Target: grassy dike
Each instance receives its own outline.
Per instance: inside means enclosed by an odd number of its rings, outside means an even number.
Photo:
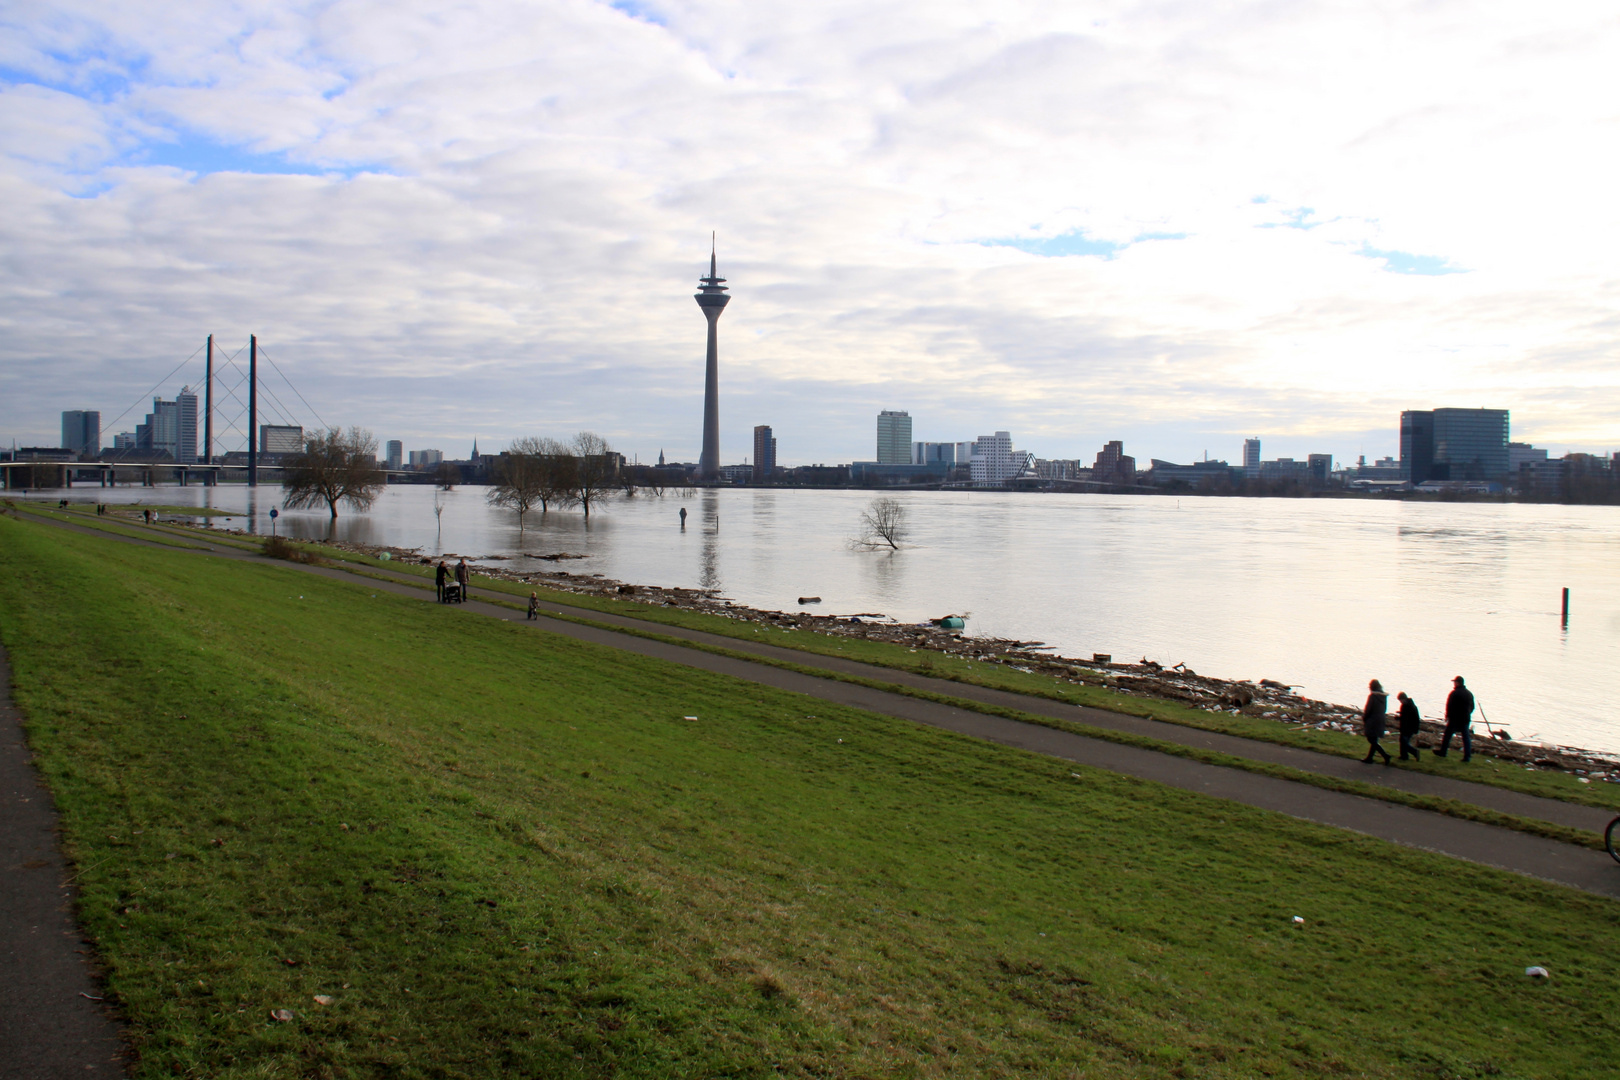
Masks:
[[[0,623],[35,750],[56,794],[82,889],[82,915],[142,1054],[141,1076],[1232,1076],[1606,1076],[1620,1053],[1620,905],[1555,886],[618,652],[265,564],[247,566],[113,543],[0,517]],[[1527,981],[1525,965],[1547,964],[1551,982]]]

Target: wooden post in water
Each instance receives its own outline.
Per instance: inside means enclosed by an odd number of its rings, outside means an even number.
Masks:
[[[1562,626],[1566,628],[1569,620],[1570,596],[1570,591],[1568,587],[1562,588]]]

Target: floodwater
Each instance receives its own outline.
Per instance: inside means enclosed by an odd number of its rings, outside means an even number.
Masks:
[[[1359,705],[1370,677],[1413,696],[1426,716],[1440,716],[1452,675],[1465,675],[1487,718],[1516,736],[1620,753],[1620,731],[1608,686],[1620,665],[1620,507],[959,492],[900,492],[911,534],[902,551],[855,550],[850,544],[871,491],[708,489],[680,496],[612,498],[587,520],[576,510],[529,515],[521,532],[515,514],[487,506],[484,489],[394,486],[364,515],[345,510],[334,526],[324,513],[283,512],[276,526],[286,535],[419,547],[423,553],[511,557],[505,567],[594,573],[639,584],[716,588],[739,603],[791,611],[800,596],[821,596],[821,614],[885,613],[906,621],[966,613],[968,632],[1042,641],[1069,656],[1111,653],[1116,661],[1151,659],[1226,678],[1276,678],[1315,698]],[[278,488],[78,488],[32,497],[213,506],[242,511],[256,531],[269,533]],[[522,557],[563,552],[589,556],[579,561],[544,562]],[[1564,586],[1573,594],[1567,627],[1559,609]]]

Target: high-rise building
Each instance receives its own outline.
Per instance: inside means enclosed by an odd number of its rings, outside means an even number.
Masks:
[[[1510,415],[1509,410],[1440,408],[1432,410],[1408,410],[1401,414],[1401,465],[1403,478],[1417,485],[1429,481],[1498,481],[1509,471],[1510,457],[1509,449]]]
[[[261,424],[259,454],[300,454],[304,448],[303,430],[302,426]]]
[[[755,483],[768,482],[773,476],[777,468],[776,446],[777,442],[770,425],[759,425],[754,428],[753,466],[752,478]]]
[[[907,411],[882,410],[877,419],[877,434],[876,459],[879,464],[903,465],[912,463],[912,420]]]
[[[152,412],[147,415],[145,424],[137,424],[135,449],[157,453],[167,453],[174,461],[185,464],[197,463],[197,396],[185,386],[173,402],[154,397]]]
[[[439,450],[409,451],[409,466],[413,469],[420,469],[443,463],[443,453]]]
[[[912,464],[919,465],[933,464],[954,467],[958,462],[957,453],[958,443],[914,442],[913,447]]]
[[[1332,454],[1308,454],[1307,461],[1307,466],[1312,483],[1321,486],[1327,485],[1330,481],[1332,469]]]
[[[401,440],[389,440],[386,445],[386,468],[393,470],[398,470],[402,468],[403,460],[403,446]]]
[[[81,455],[98,455],[101,449],[100,416],[99,411],[71,410],[62,412],[62,447]]]
[[[121,432],[114,435],[113,442],[113,450],[118,451],[131,450],[137,447],[137,435],[133,432]]]
[[[715,480],[719,478],[719,437],[717,327],[718,319],[729,301],[725,279],[718,276],[715,253],[712,241],[709,277],[700,279],[700,290],[694,297],[706,316],[708,325],[703,436],[698,472],[699,480]]]
[[[1259,437],[1255,437],[1244,440],[1243,461],[1243,470],[1246,476],[1255,477],[1259,476],[1261,456],[1261,441]]]

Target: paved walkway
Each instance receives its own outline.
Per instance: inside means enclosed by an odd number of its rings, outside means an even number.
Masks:
[[[50,795],[39,778],[25,740],[20,715],[11,700],[11,675],[6,651],[0,646],[0,825],[0,1077],[4,1080],[51,1080],[125,1075],[125,1056],[117,1025],[96,1002],[102,995],[87,963],[88,945],[80,940],[74,916],[75,891],[59,844],[57,815]]]
[[[590,619],[600,627],[542,617],[535,625],[550,632],[882,714],[1374,836],[1620,899],[1620,866],[1602,852],[1502,828],[1173,755],[1114,743],[890,692],[814,676],[616,632],[611,626],[630,628],[913,687],[1295,767],[1457,799],[1477,805],[1599,831],[1612,815],[1600,810],[1512,792],[1487,785],[1378,766],[1364,766],[1358,761],[944,680],[557,604],[544,604],[543,611]],[[394,573],[386,581],[364,578],[365,585],[432,603],[432,593],[414,576]],[[475,600],[455,610],[523,623],[522,612]],[[354,574],[338,568],[278,563],[292,570],[353,582]],[[209,545],[215,555],[241,561],[263,562],[260,556],[222,545]],[[106,537],[86,526],[59,526]]]

